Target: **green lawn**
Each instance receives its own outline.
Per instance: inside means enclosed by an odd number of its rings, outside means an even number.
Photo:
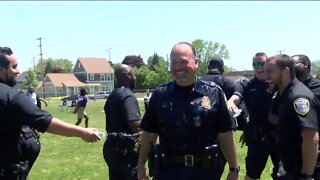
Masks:
[[[79,179],[83,180],[87,179],[98,180],[107,180],[108,178],[107,174],[108,170],[107,166],[103,159],[102,150],[104,142],[104,139],[96,143],[87,143],[78,138],[70,138],[52,135],[47,133],[41,135],[40,142],[41,140],[41,151],[39,156],[33,167],[29,177],[30,180],[47,180],[45,179],[54,180],[68,180]],[[105,100],[99,100],[95,101],[89,101],[86,111],[90,117],[89,126],[104,130],[105,126],[105,116],[103,108]],[[65,121],[74,124],[76,121],[76,115],[69,112],[62,112],[58,111],[58,105],[61,102],[57,100],[50,100],[49,106],[44,108],[56,117]],[[242,180],[245,173],[245,164],[246,148],[240,148],[240,144],[237,144],[238,148],[237,147],[238,160],[240,163],[242,169],[240,174]],[[272,167],[270,161],[269,161],[265,170],[261,178],[262,180],[271,179],[270,175],[272,171]],[[142,115],[144,112],[144,107],[143,102],[139,102]],[[237,143],[241,132],[237,132],[236,131],[235,136]],[[84,122],[80,125],[84,127]],[[225,173],[223,177],[224,180],[226,176]]]

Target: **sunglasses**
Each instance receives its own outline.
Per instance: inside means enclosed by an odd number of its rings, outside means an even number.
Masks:
[[[264,61],[254,61],[253,60],[252,65],[254,68],[259,68],[264,67],[264,66],[266,62]]]
[[[0,47],[0,53],[1,53],[5,54],[9,56],[13,54],[13,50],[12,52],[11,48],[7,47]]]

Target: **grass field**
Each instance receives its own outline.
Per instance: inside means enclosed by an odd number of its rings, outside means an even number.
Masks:
[[[103,158],[102,151],[105,138],[96,143],[87,143],[78,138],[69,138],[46,133],[41,135],[40,142],[41,140],[41,151],[39,156],[33,167],[29,176],[29,180],[98,180],[107,180],[108,168]],[[86,110],[90,119],[89,126],[97,128],[101,130],[105,130],[105,115],[103,109],[106,100],[98,100],[96,101],[89,101]],[[58,106],[61,102],[58,100],[50,100],[48,107],[43,107],[56,117],[65,121],[66,122],[74,124],[76,121],[76,115],[69,112],[62,112],[58,111]],[[245,169],[245,164],[246,148],[240,148],[240,144],[237,144],[237,148],[238,160],[241,166],[241,171],[240,173],[241,179],[244,179]],[[269,159],[269,161],[261,177],[262,180],[266,180],[271,179],[270,175],[272,171],[272,167]],[[142,116],[144,112],[144,107],[143,102],[139,102]],[[236,131],[235,136],[237,143],[241,132],[237,132]],[[84,121],[80,125],[84,128]],[[226,176],[226,172],[223,177],[223,180]]]

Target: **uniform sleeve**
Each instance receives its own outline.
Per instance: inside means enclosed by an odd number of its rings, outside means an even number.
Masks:
[[[140,111],[138,103],[137,98],[133,96],[129,96],[124,100],[123,105],[123,114],[129,123],[129,121],[132,121],[141,120]]]
[[[151,96],[148,107],[142,119],[140,126],[142,130],[152,133],[159,133],[158,126],[159,128],[157,121],[157,103],[156,105],[158,94],[155,90]]]
[[[46,111],[39,109],[26,95],[19,93],[21,94],[14,95],[12,99],[12,114],[15,118],[12,118],[18,122],[15,122],[21,125],[28,125],[36,129],[41,132],[45,132],[50,124],[53,117]]]
[[[319,110],[320,106],[319,105],[319,101],[315,98],[311,100],[310,100],[306,98],[297,98],[293,100],[293,108],[300,122],[301,127],[304,128],[309,128],[314,129],[318,131]]]
[[[219,112],[218,110],[219,116],[219,121],[218,132],[225,132],[230,131],[236,129],[237,126],[236,119],[232,117],[227,107],[226,102],[225,96],[221,89],[220,92],[218,94],[218,98],[220,103],[219,108]]]

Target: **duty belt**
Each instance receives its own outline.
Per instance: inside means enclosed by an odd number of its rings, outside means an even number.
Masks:
[[[167,158],[169,162],[174,163],[182,164],[186,166],[187,167],[192,167],[196,165],[204,163],[206,160],[209,164],[213,158],[215,158],[210,155],[199,155],[185,154],[187,155],[173,156],[168,156]]]
[[[0,177],[5,177],[9,175],[14,175],[19,176],[26,175],[28,172],[29,167],[29,163],[27,162],[21,162],[18,164],[9,164],[4,166],[0,165]]]

